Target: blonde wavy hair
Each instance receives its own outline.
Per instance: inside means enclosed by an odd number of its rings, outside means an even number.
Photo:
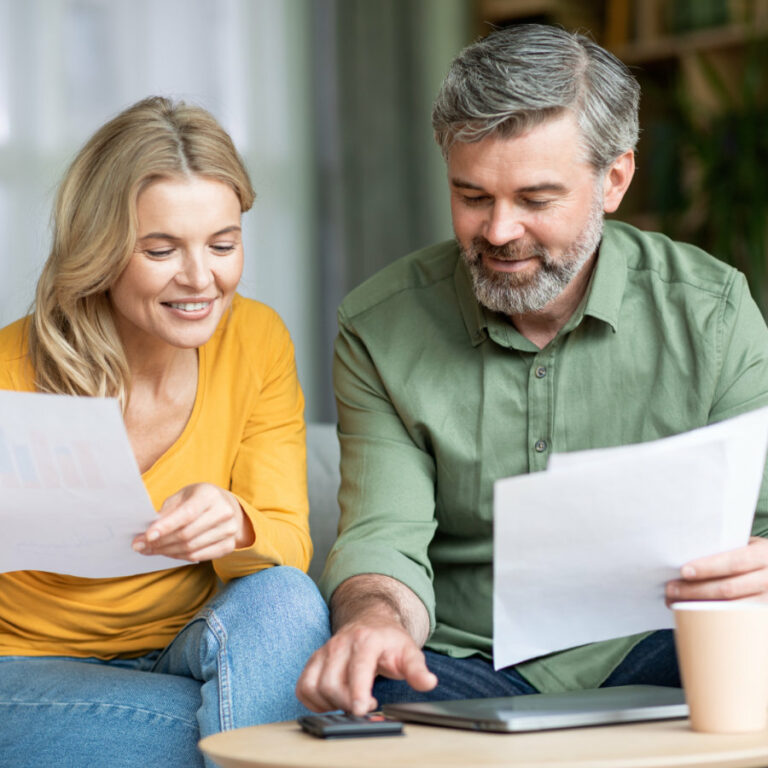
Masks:
[[[199,107],[152,96],[133,105],[100,128],[75,157],[58,190],[53,213],[54,228],[52,248],[39,279],[29,329],[29,353],[38,391],[74,395],[117,397],[125,408],[130,384],[130,371],[114,321],[108,292],[131,259],[137,236],[136,202],[143,188],[156,179],[199,175],[229,184],[238,196],[243,213],[251,207],[255,196],[247,171],[230,138],[210,113]]]

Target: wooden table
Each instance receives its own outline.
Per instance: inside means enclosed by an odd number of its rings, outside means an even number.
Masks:
[[[331,740],[323,740],[304,734],[294,721],[239,729],[208,736],[200,742],[200,748],[222,768],[456,768],[494,768],[498,767],[531,768],[680,768],[684,766],[706,766],[710,768],[763,768],[768,766],[768,731],[735,735],[718,735],[694,733],[685,719],[518,734],[482,733],[430,726],[406,725],[404,736]]]

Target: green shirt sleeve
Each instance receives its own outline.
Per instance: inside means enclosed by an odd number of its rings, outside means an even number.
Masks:
[[[414,444],[389,398],[367,348],[340,309],[333,368],[339,420],[339,435],[341,450],[340,535],[330,553],[319,585],[327,600],[345,579],[363,573],[382,574],[396,579],[406,585],[420,598],[428,612],[431,629],[435,622],[435,602],[428,548],[435,531],[435,471],[433,458]]]

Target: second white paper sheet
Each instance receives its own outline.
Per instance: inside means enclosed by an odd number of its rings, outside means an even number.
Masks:
[[[664,601],[664,583],[678,575],[680,566],[689,560],[746,543],[760,484],[768,434],[768,410],[764,410],[683,435],[634,446],[582,452],[555,464],[556,469],[497,481],[494,492],[494,664],[497,669],[566,648],[644,631],[673,627],[673,618]],[[739,445],[750,449],[749,460],[738,464]]]

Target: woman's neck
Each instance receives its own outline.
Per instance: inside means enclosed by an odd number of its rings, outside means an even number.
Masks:
[[[197,381],[197,350],[174,347],[169,345],[123,344],[130,375],[130,389],[140,388],[145,391],[153,391],[158,394],[164,392],[177,390],[181,382]]]
[[[198,354],[196,349],[173,349],[173,355],[127,354],[131,375],[130,388],[124,419],[134,454],[141,471],[145,471],[157,461],[181,435],[192,413],[197,395],[198,377]]]

